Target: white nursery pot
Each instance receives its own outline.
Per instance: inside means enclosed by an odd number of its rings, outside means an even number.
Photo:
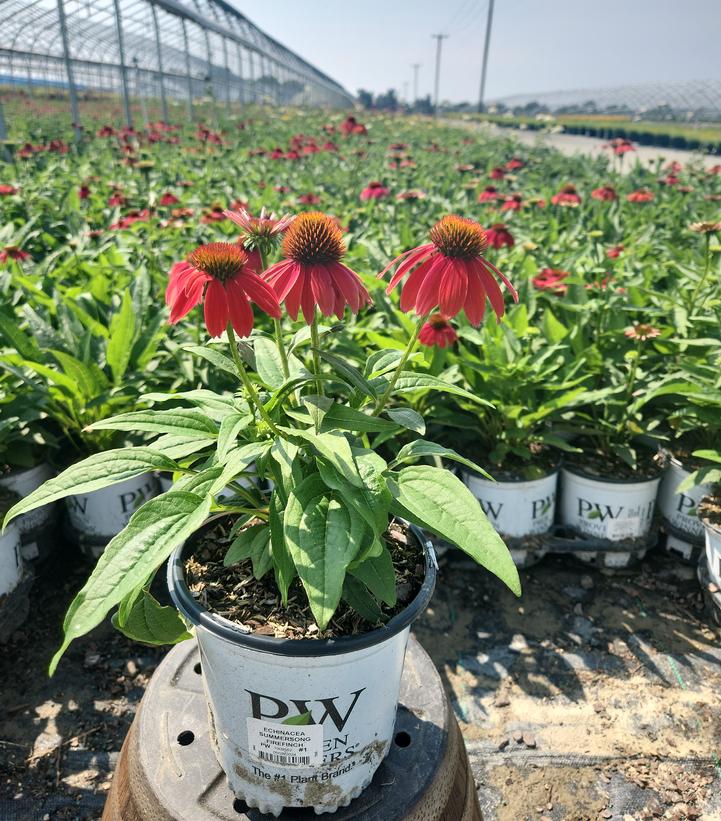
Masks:
[[[721,527],[704,520],[703,524],[705,532],[705,546],[707,566],[711,579],[720,590],[721,588]]]
[[[678,485],[692,473],[685,469],[678,460],[672,457],[669,461],[661,480],[658,497],[658,505],[659,511],[663,517],[673,528],[690,537],[692,541],[699,541],[703,539],[704,527],[697,514],[698,505],[703,497],[711,492],[711,486],[707,484],[696,486],[681,493],[677,492]]]
[[[45,543],[45,551],[50,547],[49,540],[41,538],[41,532],[52,525],[56,509],[54,504],[48,504],[20,516],[16,520],[21,536],[22,544],[21,551],[23,556],[26,560],[31,561],[38,558],[42,552],[40,542]],[[48,463],[42,463],[34,467],[13,471],[0,477],[0,486],[8,488],[22,498],[27,496],[56,473]]]
[[[539,479],[523,481],[491,481],[469,472],[463,471],[463,480],[477,500],[491,523],[500,534],[510,537],[522,537],[547,533],[554,524],[558,470]]]
[[[561,471],[561,484],[560,521],[582,535],[612,541],[620,541],[645,538],[649,535],[654,515],[655,504],[660,477],[641,481],[603,480],[597,479],[564,466]]]
[[[11,522],[0,537],[0,597],[11,593],[19,584],[23,575],[23,561],[21,555],[21,531],[15,522]]]
[[[403,661],[411,623],[425,608],[435,587],[435,559],[431,544],[425,541],[426,575],[422,588],[410,604],[383,627],[361,635],[325,640],[278,639],[244,632],[240,626],[200,607],[185,584],[183,562],[193,549],[192,542],[178,548],[168,563],[168,584],[173,601],[183,616],[195,625],[201,657],[201,672],[209,710],[210,735],[213,748],[234,795],[262,812],[278,816],[285,807],[313,807],[316,813],[332,812],[350,803],[369,783],[392,743]],[[312,723],[301,725],[286,722],[310,711]],[[421,545],[420,532],[413,530]]]
[[[144,502],[158,494],[158,483],[153,473],[147,473],[86,494],[69,496],[66,500],[70,523],[80,536],[82,549],[97,558],[103,551],[105,544],[123,529],[132,515]]]

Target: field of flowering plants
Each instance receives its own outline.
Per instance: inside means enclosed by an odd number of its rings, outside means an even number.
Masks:
[[[0,641],[7,641],[28,616],[28,590],[64,539],[98,564],[70,607],[52,670],[68,645],[113,615],[113,625],[134,642],[172,645],[189,634],[154,575],[179,544],[223,515],[239,517],[230,531],[208,531],[229,550],[219,567],[245,563],[254,601],[276,602],[262,627],[274,637],[327,638],[366,631],[397,615],[403,589],[419,584],[382,546],[392,514],[430,531],[441,554],[451,542],[520,594],[518,571],[553,553],[632,573],[654,548],[691,564],[721,613],[721,341],[721,166],[634,163],[631,145],[616,143],[607,160],[573,157],[425,119],[256,108],[242,118],[173,127],[159,122],[134,132],[103,121],[104,108],[79,139],[17,107],[0,175],[0,507],[10,525],[0,540]],[[433,623],[417,628],[432,643]],[[237,621],[251,618],[238,604]],[[309,605],[297,603],[301,585]]]

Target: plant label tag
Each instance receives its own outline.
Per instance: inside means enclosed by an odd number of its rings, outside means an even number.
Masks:
[[[323,759],[323,726],[318,724],[299,725],[276,723],[269,723],[261,719],[247,717],[248,747],[253,759],[260,762],[282,766],[309,767],[322,764]]]
[[[607,535],[609,539],[616,541],[633,538],[641,536],[643,532],[642,522],[640,516],[633,516],[631,517],[609,521],[607,527]]]

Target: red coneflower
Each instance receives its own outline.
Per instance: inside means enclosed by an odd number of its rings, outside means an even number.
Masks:
[[[567,286],[562,282],[570,275],[566,271],[559,269],[543,268],[538,275],[532,279],[532,283],[536,289],[549,291],[556,294],[565,294],[567,290]]]
[[[471,172],[475,170],[475,166],[472,164],[461,164],[456,167],[456,170],[461,173],[466,173]]]
[[[30,254],[27,252],[20,249],[19,246],[13,245],[9,246],[5,246],[1,252],[0,250],[0,263],[4,264],[10,259],[18,261],[23,261],[30,258]]]
[[[503,294],[492,274],[498,275],[517,302],[518,296],[510,281],[482,255],[488,244],[486,233],[477,222],[455,215],[447,215],[437,222],[429,232],[431,242],[409,250],[398,256],[380,273],[379,278],[398,263],[397,269],[386,290],[388,294],[409,272],[410,275],[401,292],[400,308],[405,311],[412,309],[420,316],[426,316],[436,306],[446,318],[451,318],[463,310],[471,324],[479,325],[484,316],[486,295],[499,320],[504,312]]]
[[[275,238],[286,230],[294,219],[294,215],[285,215],[279,218],[273,213],[268,213],[264,205],[258,217],[253,217],[246,208],[241,207],[236,210],[225,210],[224,215],[241,227],[241,240],[243,244],[256,246],[259,241],[267,241]]]
[[[663,185],[672,186],[676,185],[680,182],[680,178],[674,173],[670,173],[667,175],[659,179],[658,182]]]
[[[114,192],[110,197],[106,203],[110,206],[119,206],[125,204],[126,199],[122,194],[118,192]]]
[[[525,163],[517,157],[514,157],[505,164],[506,169],[510,171],[517,170],[524,167]]]
[[[9,184],[0,184],[0,195],[3,196],[13,195],[18,193],[18,189],[14,186]]]
[[[110,230],[123,230],[128,228],[138,222],[147,222],[151,215],[149,209],[136,210],[138,209],[129,211],[126,215],[121,217],[119,221],[110,225]]]
[[[234,330],[241,336],[248,336],[252,332],[254,317],[250,302],[254,302],[271,317],[280,318],[281,314],[278,300],[272,288],[253,270],[248,266],[248,256],[239,244],[216,242],[197,247],[183,262],[177,263],[171,268],[169,283],[166,292],[166,303],[171,309],[169,323],[175,324],[204,299],[204,316],[207,329],[212,338],[220,336],[230,322]]]
[[[614,246],[609,247],[606,251],[606,257],[610,259],[617,259],[624,250],[624,244],[619,244]]]
[[[430,347],[444,348],[454,344],[458,338],[456,331],[445,317],[441,313],[430,314],[427,321],[422,327],[419,333],[418,339],[421,344]]]
[[[494,167],[489,173],[490,179],[497,180],[501,180],[505,178],[505,172],[503,168],[499,167]]]
[[[295,321],[301,308],[306,321],[309,325],[314,319],[316,304],[324,316],[328,317],[334,314],[341,319],[346,305],[356,314],[363,306],[372,302],[369,294],[357,274],[340,261],[346,252],[341,230],[333,217],[320,212],[298,214],[288,227],[284,237],[282,248],[285,259],[269,268],[262,276],[273,289],[279,302],[284,303],[291,318]]]
[[[417,189],[400,192],[396,195],[396,200],[403,201],[420,200],[424,199],[428,196],[424,191]]]
[[[594,189],[591,193],[591,197],[599,201],[613,201],[617,199],[617,194],[615,188],[609,185],[607,185]]]
[[[647,189],[639,189],[627,195],[626,200],[633,203],[643,203],[652,201],[654,197],[653,193]]]
[[[88,199],[90,195],[90,189],[87,185],[83,185],[79,187],[78,192],[79,199],[84,200]]]
[[[559,205],[569,207],[575,207],[581,204],[581,198],[578,194],[575,186],[571,184],[567,184],[562,187],[558,193],[551,198],[551,203],[554,205]]]
[[[507,197],[500,210],[503,211],[514,211],[521,210],[523,206],[523,200],[521,194],[515,194]]]
[[[179,200],[176,196],[169,192],[165,192],[161,197],[159,201],[159,206],[167,206],[179,204]]]
[[[502,196],[498,191],[498,189],[494,186],[487,186],[483,191],[479,193],[478,198],[478,202],[490,202],[494,201],[498,199]]]
[[[390,195],[390,191],[381,181],[371,181],[366,188],[364,188],[360,194],[360,199],[364,201],[382,199],[387,197]]]
[[[310,192],[309,192],[298,197],[298,201],[300,204],[315,205],[320,203],[320,197]]]
[[[671,161],[664,166],[665,170],[671,173],[677,174],[682,171],[683,167],[681,163],[677,161]]]
[[[495,223],[485,231],[488,244],[492,247],[496,249],[504,247],[513,247],[515,243],[515,239],[508,229],[505,223]]]
[[[624,332],[625,336],[640,341],[645,341],[648,339],[658,337],[661,332],[660,330],[647,323],[634,323],[633,327],[626,328]]]

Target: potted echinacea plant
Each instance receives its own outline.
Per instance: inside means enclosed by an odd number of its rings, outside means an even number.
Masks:
[[[526,566],[545,555],[541,538],[552,529],[555,519],[557,482],[562,452],[573,453],[579,451],[557,430],[571,410],[585,400],[585,374],[574,363],[574,359],[565,340],[552,341],[531,332],[526,305],[514,307],[503,325],[487,323],[478,329],[466,326],[459,327],[457,348],[448,361],[460,374],[463,384],[471,394],[485,398],[491,404],[480,408],[460,395],[451,402],[434,402],[431,432],[440,441],[454,442],[464,455],[482,465],[486,472],[480,473],[468,467],[460,467],[463,480],[478,500],[492,524],[508,542],[516,564]]]
[[[426,529],[455,544],[520,594],[518,575],[509,553],[469,491],[450,470],[422,462],[428,452],[454,461],[458,453],[417,439],[390,452],[389,433],[401,433],[404,419],[388,405],[417,378],[406,366],[427,314],[453,293],[452,314],[464,308],[478,322],[489,280],[467,274],[481,249],[475,228],[434,228],[436,245],[426,248],[423,260],[407,253],[405,271],[411,272],[400,299],[420,315],[405,351],[382,351],[387,369],[369,378],[331,348],[340,328],[323,324],[326,317],[356,313],[371,303],[360,277],[341,262],[346,248],[336,220],[318,212],[300,214],[285,228],[281,260],[267,266],[278,234],[256,243],[264,252],[251,258],[254,225],[240,242],[200,245],[172,269],[166,297],[175,323],[202,301],[208,333],[220,342],[203,350],[212,367],[235,374],[237,392],[217,395],[198,390],[176,395],[186,406],[130,412],[92,424],[95,430],[135,430],[157,435],[155,441],[94,455],[63,472],[10,511],[5,521],[55,499],[112,485],[152,469],[174,475],[173,489],[143,504],[108,546],[66,615],[64,642],[51,663],[51,672],[72,640],[92,629],[115,607],[114,625],[142,641],[175,642],[184,639],[190,624],[199,642],[213,747],[235,795],[262,811],[277,814],[285,807],[313,807],[318,812],[336,810],[361,792],[390,748],[405,647],[412,620],[427,606],[435,581],[434,553],[418,528]],[[168,580],[177,612],[160,606],[147,591],[154,575],[169,557]],[[272,334],[256,328],[252,305],[275,322]],[[217,490],[231,486],[236,496],[217,499]],[[382,437],[384,457],[374,444]],[[256,481],[246,482],[251,465]]]
[[[578,356],[595,380],[590,386],[585,405],[574,413],[570,428],[578,435],[574,442],[582,451],[566,458],[561,472],[562,488],[560,511],[561,521],[580,535],[612,542],[634,543],[634,549],[607,561],[625,564],[632,558],[642,558],[651,538],[660,472],[655,460],[655,449],[647,444],[657,438],[659,421],[650,413],[646,398],[653,379],[652,365],[654,353],[650,342],[662,333],[650,324],[637,322],[625,328],[609,331],[604,355],[599,356],[598,346],[591,346]],[[595,558],[581,553],[580,558]]]

